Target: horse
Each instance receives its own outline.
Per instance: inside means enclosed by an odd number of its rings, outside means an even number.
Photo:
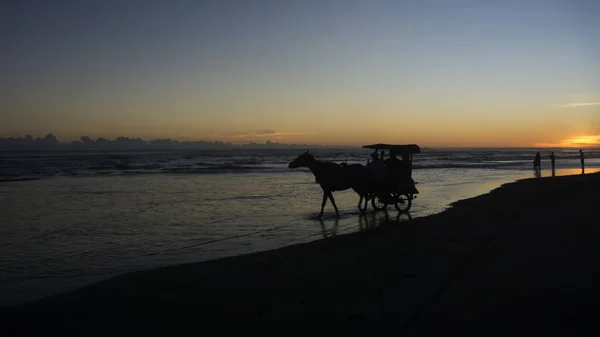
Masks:
[[[321,219],[327,199],[329,197],[338,217],[339,213],[332,192],[346,190],[352,188],[360,197],[358,204],[359,210],[364,213],[367,207],[367,202],[369,198],[368,173],[366,167],[360,164],[338,164],[330,162],[325,162],[315,159],[313,155],[306,151],[298,156],[296,159],[289,163],[288,167],[292,169],[302,167],[307,167],[312,172],[323,191],[323,196],[320,214],[317,216]],[[361,209],[362,200],[365,199],[365,206]]]

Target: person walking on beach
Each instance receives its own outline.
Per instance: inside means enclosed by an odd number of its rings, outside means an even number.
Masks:
[[[580,160],[581,164],[582,174],[584,174],[584,154],[582,150],[582,149],[579,150],[580,154]]]
[[[549,157],[551,162],[552,176],[556,175],[555,174],[555,156],[553,151]]]

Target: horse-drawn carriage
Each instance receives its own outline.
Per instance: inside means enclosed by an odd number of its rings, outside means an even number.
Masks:
[[[370,182],[371,190],[368,196],[371,201],[372,207],[377,210],[382,210],[393,204],[398,212],[407,212],[412,207],[412,201],[419,192],[412,177],[412,156],[416,153],[420,153],[420,149],[418,145],[414,144],[404,145],[376,144],[363,146],[363,148],[374,149],[372,156],[373,160],[367,163],[368,175]],[[384,151],[389,149],[389,158],[384,159]],[[381,156],[378,155],[381,150]]]
[[[414,144],[406,145],[375,144],[362,147],[375,150],[372,156],[374,161],[369,161],[366,166],[359,164],[340,164],[332,162],[324,162],[316,159],[307,151],[300,155],[287,166],[291,168],[306,167],[315,175],[316,181],[321,187],[323,191],[323,199],[319,216],[322,216],[327,199],[330,199],[335,211],[339,214],[332,192],[352,189],[360,196],[358,207],[362,212],[366,211],[369,198],[374,209],[382,210],[393,204],[398,212],[406,212],[411,208],[413,200],[419,192],[412,177],[412,155],[420,152],[420,147]],[[384,159],[384,150],[389,150],[389,158]]]

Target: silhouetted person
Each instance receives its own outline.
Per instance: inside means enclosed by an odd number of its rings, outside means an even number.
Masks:
[[[534,167],[536,175],[539,176],[541,175],[541,156],[539,152],[537,152],[535,156],[534,163]]]
[[[551,162],[552,176],[555,176],[555,157],[554,152],[552,152],[549,157]]]
[[[579,150],[580,154],[580,158],[581,164],[582,174],[584,174],[584,154],[582,150],[581,149]]]
[[[386,159],[384,162],[385,166],[388,167],[397,167],[401,166],[402,162],[402,161],[398,159],[395,152],[391,151],[390,152],[390,158]]]
[[[374,162],[380,159],[379,158],[378,152],[379,151],[375,150],[374,151],[371,155],[372,161]]]
[[[399,175],[403,167],[403,162],[397,158],[397,156],[395,152],[390,150],[390,158],[386,159],[384,162],[384,166],[386,170],[388,176],[391,182],[396,183],[399,178]]]

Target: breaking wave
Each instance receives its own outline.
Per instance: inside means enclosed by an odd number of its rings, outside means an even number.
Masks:
[[[25,153],[19,152],[0,152],[0,182],[9,182],[31,180],[53,177],[83,177],[113,175],[158,174],[213,174],[302,172],[302,170],[289,170],[287,164],[298,156],[297,150],[215,151],[199,151],[170,151],[156,152],[124,151],[118,153],[77,151],[73,152],[57,151]],[[494,150],[467,149],[463,150],[442,150],[428,149],[414,156],[413,168],[416,170],[427,169],[531,169],[535,149],[511,150],[498,149]],[[344,156],[335,156],[341,153],[339,149],[320,149],[314,153],[319,160],[342,162],[366,164],[371,150],[353,149],[346,152]],[[578,165],[577,151],[564,149],[556,152],[558,165]],[[591,150],[586,153],[588,166],[600,165],[600,150]]]

